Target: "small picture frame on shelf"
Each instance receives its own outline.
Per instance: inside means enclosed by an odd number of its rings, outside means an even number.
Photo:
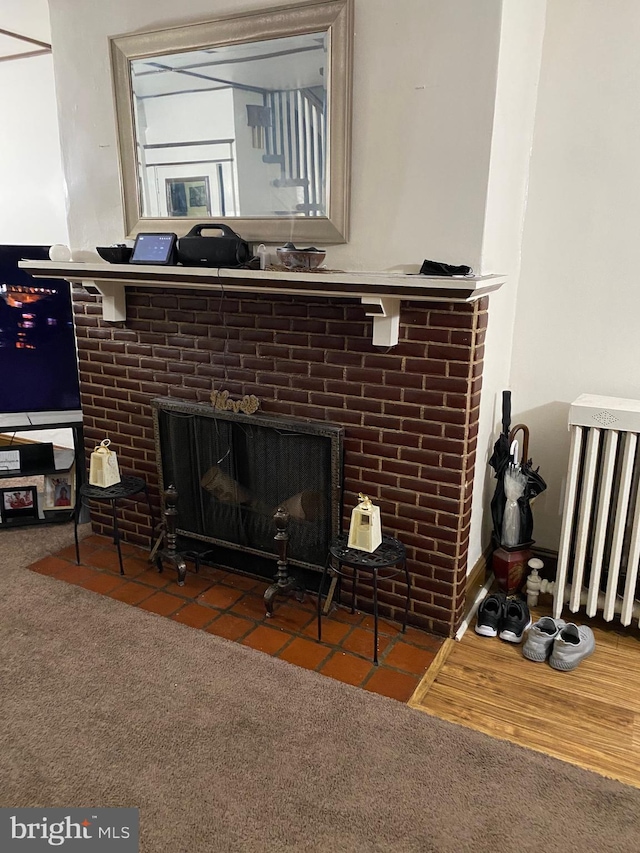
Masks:
[[[15,518],[38,518],[38,511],[37,490],[36,486],[16,486],[12,487],[0,489],[0,512],[3,522],[7,522]]]
[[[69,510],[74,508],[75,504],[75,478],[73,468],[69,472],[59,473],[52,475],[45,475],[44,482],[44,501],[43,508],[45,511],[58,510]]]

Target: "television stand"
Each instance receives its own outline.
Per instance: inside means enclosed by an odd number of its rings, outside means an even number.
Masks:
[[[38,524],[65,523],[75,518],[78,491],[86,479],[82,415],[80,411],[39,413],[38,417],[26,413],[22,416],[13,414],[0,414],[0,451],[18,451],[19,468],[0,468],[0,530]],[[44,440],[41,436],[34,440],[16,434],[32,431],[42,432],[57,429],[71,429],[73,448],[60,447],[46,448],[51,443]]]

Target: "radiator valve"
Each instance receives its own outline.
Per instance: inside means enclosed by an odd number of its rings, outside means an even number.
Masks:
[[[537,604],[542,585],[542,580],[538,572],[544,567],[543,561],[538,558],[533,558],[528,561],[527,565],[531,571],[527,578],[526,584],[527,604],[529,608],[535,607]]]

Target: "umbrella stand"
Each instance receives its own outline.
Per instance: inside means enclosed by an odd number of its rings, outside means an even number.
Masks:
[[[502,546],[495,549],[492,555],[492,568],[497,583],[501,590],[510,595],[520,590],[525,579],[527,564],[530,559],[534,556],[530,546],[533,545],[533,541],[512,547]]]

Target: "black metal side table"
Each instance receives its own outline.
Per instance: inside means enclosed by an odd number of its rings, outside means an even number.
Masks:
[[[378,577],[381,570],[392,570],[381,577],[387,579],[404,571],[407,589],[402,633],[406,632],[406,628],[410,598],[410,578],[406,563],[406,548],[400,541],[390,536],[384,535],[381,545],[372,553],[348,547],[348,535],[340,534],[331,544],[319,588],[317,613],[318,629],[318,641],[321,641],[322,597],[321,593],[326,577],[331,574],[341,577],[348,577],[342,567],[351,568],[352,586],[351,613],[355,613],[356,603],[356,590],[359,570],[371,572],[373,577],[374,629],[374,664],[378,665]]]
[[[155,529],[155,519],[146,482],[143,478],[134,476],[124,476],[119,483],[106,487],[101,487],[84,483],[80,488],[74,518],[74,531],[77,563],[80,563],[78,532],[78,522],[83,500],[89,501],[93,500],[110,502],[112,506],[113,528],[113,541],[117,548],[120,570],[120,574],[124,575],[123,563],[120,542],[120,536],[118,524],[117,502],[122,499],[134,499],[143,492],[147,501],[151,523],[150,540],[150,548],[153,543],[153,536]]]

